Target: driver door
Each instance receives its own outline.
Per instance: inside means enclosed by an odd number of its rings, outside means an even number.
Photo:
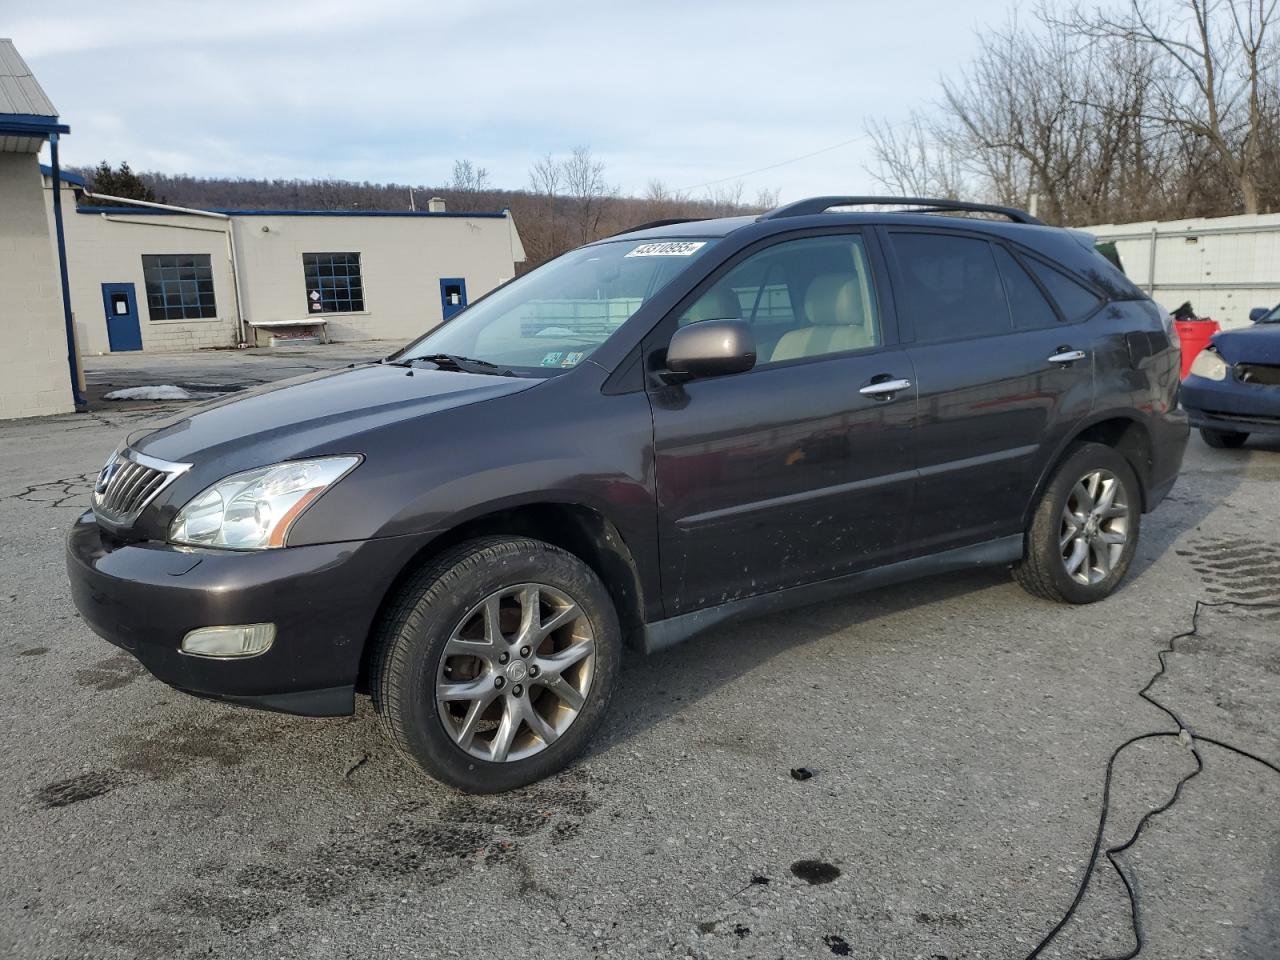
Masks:
[[[902,558],[915,481],[911,433],[916,421],[916,394],[910,360],[898,344],[891,303],[874,238],[857,231],[811,233],[748,250],[703,283],[655,331],[646,345],[649,370],[661,368],[666,344],[677,326],[720,317],[747,320],[757,340],[757,365],[749,372],[668,385],[650,376],[664,595],[671,616],[757,594],[836,577]]]

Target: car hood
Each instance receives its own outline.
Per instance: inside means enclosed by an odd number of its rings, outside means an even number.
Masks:
[[[337,451],[350,438],[364,432],[439,411],[517,393],[539,385],[540,380],[374,364],[333,372],[318,373],[272,384],[200,406],[129,438],[129,445],[138,452],[172,462],[204,463],[211,460],[240,459],[237,453],[249,453],[255,463],[277,462],[321,450]]]
[[[1223,331],[1213,336],[1212,342],[1226,361],[1232,364],[1243,362],[1265,364],[1280,364],[1280,323],[1265,323],[1242,329]]]

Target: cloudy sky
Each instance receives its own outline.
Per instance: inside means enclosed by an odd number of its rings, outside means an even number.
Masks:
[[[129,161],[135,169],[253,177],[323,177],[433,184],[447,182],[454,159],[468,158],[487,168],[498,186],[524,187],[532,160],[586,143],[606,162],[608,178],[627,192],[640,192],[651,177],[700,195],[709,181],[741,181],[748,198],[761,188],[779,188],[784,198],[870,188],[867,119],[899,120],[937,96],[939,76],[959,69],[972,54],[980,25],[1004,20],[1011,1],[707,0],[620,2],[465,0],[208,0],[200,3],[60,0],[57,4],[5,0],[0,35],[12,37],[73,132],[64,141],[64,164]]]

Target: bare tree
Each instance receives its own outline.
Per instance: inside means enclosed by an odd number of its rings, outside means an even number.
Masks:
[[[521,218],[521,236],[531,263],[541,263],[564,252],[569,246],[565,239],[561,195],[563,188],[563,171],[560,163],[549,153],[534,162],[529,171],[529,191],[532,196],[531,215]]]
[[[537,196],[555,197],[559,194],[561,185],[561,168],[559,163],[548,153],[534,162],[530,170],[530,191]]]
[[[916,195],[965,196],[1016,206],[1038,205],[1040,215],[1051,222],[1079,224],[1160,214],[1185,193],[1198,198],[1209,194],[1189,181],[1189,169],[1200,164],[1181,133],[1151,118],[1158,110],[1153,98],[1171,69],[1156,49],[1121,34],[1105,33],[1086,34],[1041,9],[1031,30],[1014,18],[1003,28],[984,32],[976,58],[964,71],[942,83],[942,99],[932,114],[915,114],[896,127],[877,122],[869,126],[876,162],[873,175],[891,191]]]
[[[1280,49],[1276,41],[1277,0],[1178,0],[1172,12],[1154,8],[1148,0],[1131,0],[1126,14],[1117,16],[1098,8],[1089,13],[1078,8],[1066,22],[1080,34],[1096,38],[1120,38],[1156,50],[1172,69],[1154,75],[1155,102],[1147,118],[1173,127],[1206,144],[1233,178],[1245,214],[1259,212],[1260,184],[1270,158],[1265,155],[1269,127],[1273,124],[1280,78],[1277,66]]]
[[[489,191],[491,187],[488,171],[483,167],[474,165],[468,158],[454,161],[450,190],[455,192],[474,193]]]
[[[676,218],[686,215],[689,205],[689,199],[686,193],[674,190],[658,179],[650,179],[642,196],[646,220],[656,220]]]
[[[589,146],[577,146],[569,157],[561,162],[561,175],[566,193],[574,202],[573,218],[578,242],[585,243],[598,238],[600,223],[611,201],[617,195],[617,189],[608,185],[604,175],[605,163],[595,158]]]
[[[706,215],[712,217],[730,216],[743,212],[743,198],[744,187],[740,180],[729,184],[723,184],[711,186],[706,189],[705,198],[702,205],[706,211]]]
[[[958,199],[966,193],[964,165],[956,147],[956,139],[941,127],[918,112],[913,112],[905,124],[898,128],[872,119],[867,128],[872,144],[875,166],[867,170],[887,192],[900,196],[929,197]]]
[[[757,189],[757,193],[754,202],[750,205],[754,210],[754,212],[766,212],[779,206],[781,192],[779,188],[770,188],[762,187]]]

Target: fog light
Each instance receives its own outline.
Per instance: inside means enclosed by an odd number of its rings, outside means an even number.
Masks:
[[[186,634],[181,645],[181,652],[191,655],[214,658],[239,658],[256,656],[269,649],[275,637],[275,625],[270,623],[248,625],[214,626],[195,629]]]

